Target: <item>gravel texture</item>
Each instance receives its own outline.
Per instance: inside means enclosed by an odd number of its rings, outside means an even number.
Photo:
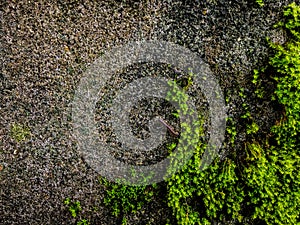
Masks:
[[[85,162],[76,149],[76,142],[72,136],[70,104],[77,85],[87,67],[107,49],[131,40],[160,39],[173,42],[184,46],[199,54],[215,74],[225,95],[230,99],[228,106],[228,115],[236,119],[239,133],[235,150],[224,144],[224,152],[238,150],[247,141],[238,118],[244,113],[241,109],[242,102],[246,101],[255,120],[261,128],[259,135],[265,135],[278,116],[279,107],[266,99],[258,100],[253,93],[254,88],[251,83],[253,69],[260,67],[266,63],[269,54],[265,37],[270,36],[275,42],[284,42],[285,34],[273,28],[274,23],[280,19],[283,7],[292,1],[278,0],[265,0],[265,7],[259,7],[254,0],[229,1],[225,0],[188,1],[112,1],[69,1],[0,1],[1,30],[0,53],[1,70],[0,75],[0,224],[75,224],[76,220],[72,218],[63,202],[68,197],[80,201],[83,209],[82,214],[93,224],[121,224],[102,204],[104,189],[98,182],[98,175]],[[170,213],[163,201],[165,194],[162,190],[158,198],[135,214],[129,216],[127,224],[164,224]],[[114,82],[128,82],[135,77],[135,68],[130,68],[114,78],[107,88],[107,96],[117,88]],[[12,137],[11,131],[14,123],[30,129],[30,133],[19,143]],[[138,122],[134,125],[144,126],[147,114],[136,110],[131,119]],[[270,79],[266,77],[263,83],[272,91],[274,87]],[[246,99],[241,99],[238,94],[241,88],[245,89]],[[99,108],[99,125],[106,119]],[[151,104],[143,102],[140,106],[146,108]],[[111,131],[107,130],[106,137],[112,137]],[[147,135],[140,132],[137,127],[137,135]],[[156,152],[155,155],[160,156],[165,153]],[[173,120],[172,125],[176,127],[177,121]],[[123,155],[116,155],[122,159]],[[95,205],[98,209],[92,210]]]

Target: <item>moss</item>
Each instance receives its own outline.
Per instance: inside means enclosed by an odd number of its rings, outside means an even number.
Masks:
[[[18,124],[16,123],[11,126],[10,134],[11,138],[18,142],[20,142],[24,141],[29,137],[31,133],[30,134],[30,129],[27,127],[21,124]]]
[[[252,144],[247,147],[249,165],[245,167],[244,176],[248,189],[247,194],[251,200],[248,204],[254,205],[253,218],[258,218],[264,221],[268,224],[299,224],[300,180],[300,171],[299,166],[300,156],[299,152],[300,146],[300,60],[300,37],[299,33],[300,29],[300,24],[299,20],[300,14],[300,7],[293,3],[288,6],[284,11],[285,21],[279,24],[289,32],[291,39],[283,45],[269,43],[274,50],[275,54],[270,60],[270,66],[274,68],[277,73],[272,75],[277,83],[277,87],[275,92],[278,102],[282,104],[285,110],[281,120],[272,129],[272,137],[275,141],[272,146],[266,145],[262,147],[256,144]]]
[[[277,83],[277,87],[275,92],[277,99],[285,108],[282,119],[272,129],[270,134],[275,141],[270,146],[268,140],[261,140],[246,144],[246,155],[241,168],[237,167],[235,156],[230,156],[224,161],[217,159],[204,171],[199,170],[200,159],[205,147],[201,142],[197,145],[193,158],[183,167],[181,171],[173,175],[168,181],[168,202],[179,224],[208,224],[215,220],[221,221],[228,220],[247,221],[251,218],[267,224],[299,224],[300,198],[300,170],[299,166],[300,158],[299,152],[300,146],[300,40],[300,7],[293,3],[287,7],[284,13],[286,20],[281,24],[291,35],[291,39],[284,45],[269,44],[274,50],[274,56],[270,58],[270,65],[277,73],[272,75]],[[248,135],[256,133],[260,127],[253,121],[247,127],[246,131]],[[256,85],[260,83],[259,71],[256,69],[253,83]],[[248,208],[247,213],[241,212],[244,205]],[[244,98],[243,89],[239,95]]]

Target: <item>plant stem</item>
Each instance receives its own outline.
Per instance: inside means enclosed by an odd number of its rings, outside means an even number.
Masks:
[[[176,136],[180,135],[172,128],[174,127],[172,127],[165,122],[162,118],[159,118],[160,122],[165,126],[166,126],[171,133]]]

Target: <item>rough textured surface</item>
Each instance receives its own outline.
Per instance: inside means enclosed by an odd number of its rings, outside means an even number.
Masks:
[[[104,1],[100,3],[89,1],[83,4],[78,1],[59,2],[43,1],[9,1],[0,3],[1,32],[0,41],[1,45],[0,60],[1,64],[0,83],[0,224],[70,224],[75,223],[63,203],[64,198],[70,197],[80,201],[83,208],[83,214],[94,224],[114,224],[121,223],[111,216],[101,203],[104,189],[98,182],[98,176],[84,161],[76,151],[76,143],[72,137],[70,110],[70,103],[78,82],[85,68],[103,53],[104,49],[127,42],[128,40],[161,39],[183,45],[198,53],[211,67],[226,95],[230,96],[229,115],[237,119],[242,113],[241,108],[242,100],[238,95],[239,89],[244,87],[251,113],[263,129],[260,134],[263,135],[276,118],[276,106],[263,99],[258,103],[252,92],[253,88],[250,84],[253,69],[261,66],[267,61],[268,51],[265,37],[269,36],[274,40],[280,42],[284,41],[284,34],[272,28],[273,24],[280,19],[282,8],[291,1],[266,1],[265,6],[261,8],[253,0],[231,1],[224,0],[218,1],[209,1],[162,1],[153,1],[130,3],[130,1]],[[160,201],[163,197],[157,199],[129,218],[129,224],[164,224],[166,218],[170,215],[164,203]],[[31,135],[25,141],[17,142],[10,135],[11,126],[16,123],[29,127]],[[237,148],[246,141],[242,131],[237,138]],[[98,210],[92,211],[93,206],[98,206]],[[271,84],[267,77],[265,83]]]
[[[1,91],[0,147],[1,181],[1,189],[0,224],[68,224],[72,223],[69,213],[63,204],[63,200],[67,197],[80,200],[84,210],[90,206],[98,205],[102,197],[103,189],[98,184],[98,175],[91,170],[77,154],[74,141],[71,137],[70,116],[70,103],[75,89],[84,68],[102,53],[103,49],[133,39],[141,32],[146,35],[153,26],[155,14],[160,10],[160,5],[155,3],[150,8],[141,4],[129,5],[111,1],[99,3],[89,2],[82,4],[77,1],[67,3],[61,2],[40,1],[36,3],[28,1],[20,1],[1,4],[1,25],[2,29],[1,42],[1,79],[0,83]],[[10,130],[13,123],[24,124],[30,128],[31,136],[25,141],[17,143],[10,136]],[[107,211],[101,208],[93,215],[98,218],[97,224],[115,224],[113,219],[108,216]]]

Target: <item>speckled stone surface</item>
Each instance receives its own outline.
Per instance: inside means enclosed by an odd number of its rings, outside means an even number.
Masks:
[[[285,38],[284,33],[272,27],[280,19],[283,7],[292,1],[265,1],[265,7],[259,7],[254,0],[229,1],[225,0],[193,1],[128,1],[48,1],[4,1],[0,3],[0,137],[0,224],[76,224],[76,219],[72,218],[63,202],[68,197],[80,201],[83,209],[82,216],[90,221],[90,224],[121,224],[119,220],[110,215],[109,211],[102,203],[105,188],[98,183],[99,175],[88,166],[76,149],[76,141],[72,135],[71,116],[71,104],[76,87],[86,68],[107,49],[133,40],[154,39],[170,41],[182,45],[199,54],[204,61],[208,64],[218,80],[225,96],[229,98],[228,115],[237,119],[237,130],[242,129],[238,119],[242,113],[241,106],[243,102],[238,93],[242,87],[247,97],[246,101],[254,118],[262,129],[260,134],[264,135],[276,118],[278,109],[272,102],[263,99],[259,101],[254,96],[251,84],[252,70],[266,63],[268,58],[268,46],[265,40],[266,36],[277,42],[284,42]],[[162,187],[160,196],[135,214],[128,215],[128,224],[165,224],[167,217],[172,218],[164,200],[165,194]],[[16,142],[11,135],[12,124],[22,124],[30,129],[30,135],[24,141]],[[130,68],[122,76],[115,77],[129,82],[135,75]],[[246,141],[245,134],[241,131],[237,137],[236,150]],[[273,85],[269,78],[262,78],[272,92]],[[224,151],[233,151],[224,144]],[[117,88],[111,83],[107,90]],[[136,109],[138,115],[146,115]]]

